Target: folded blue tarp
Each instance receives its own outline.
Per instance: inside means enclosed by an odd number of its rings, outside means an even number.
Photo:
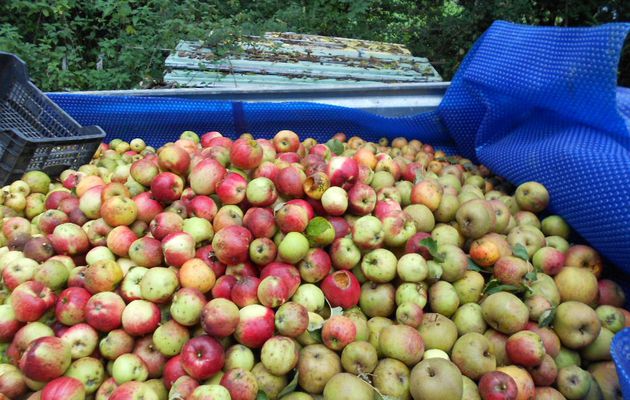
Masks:
[[[517,184],[531,180],[539,181],[549,189],[551,196],[550,210],[563,216],[579,234],[622,270],[630,273],[630,89],[617,88],[617,71],[622,47],[630,24],[611,24],[590,28],[530,27],[497,21],[476,43],[465,59],[438,109],[434,112],[403,118],[387,118],[352,109],[309,103],[249,103],[159,98],[109,97],[63,94],[50,97],[83,125],[99,124],[110,136],[128,139],[139,136],[155,146],[172,140],[184,130],[204,131],[217,130],[231,136],[246,132],[269,138],[281,129],[292,129],[304,137],[310,136],[324,141],[338,131],[372,140],[398,136],[414,137],[485,164],[496,173]],[[619,363],[629,363],[627,350]]]

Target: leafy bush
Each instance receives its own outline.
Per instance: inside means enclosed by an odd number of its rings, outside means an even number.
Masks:
[[[244,34],[259,34],[265,31],[288,31],[396,42],[406,45],[414,54],[427,57],[435,63],[446,80],[450,78],[475,39],[496,19],[543,25],[590,25],[616,20],[630,20],[630,8],[622,9],[622,0],[608,1],[587,0],[571,5],[553,0],[370,0],[222,0],[14,0],[0,3],[0,50],[16,53],[29,64],[31,76],[37,85],[47,91],[77,90],[124,89],[161,85],[165,56],[182,39],[201,40],[216,48],[219,54],[231,51],[237,38]],[[623,61],[621,83],[630,84],[630,62]]]

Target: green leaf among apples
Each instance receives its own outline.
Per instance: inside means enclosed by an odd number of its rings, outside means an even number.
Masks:
[[[341,155],[342,154],[344,150],[344,146],[341,142],[336,139],[332,139],[325,143],[325,144],[331,151],[332,152],[337,155]]]
[[[420,241],[421,245],[426,247],[429,251],[431,255],[436,262],[443,262],[444,258],[442,254],[438,251],[438,244],[436,240],[431,237],[428,237]]]
[[[527,251],[526,247],[519,243],[517,243],[512,249],[513,255],[526,261],[530,260],[529,259],[529,255]]]
[[[523,285],[514,285],[504,284],[497,279],[491,279],[484,288],[483,292],[485,295],[489,295],[500,292],[505,291],[503,292],[508,292],[516,294],[525,293],[529,288]]]
[[[280,392],[277,397],[280,398],[289,394],[295,391],[297,387],[298,383],[298,378],[299,372],[298,374],[297,370],[293,378]]]
[[[557,307],[553,307],[549,309],[544,311],[539,318],[538,324],[540,328],[548,327],[551,326],[555,318],[556,310]]]
[[[259,390],[256,397],[256,400],[268,400],[269,398],[265,392],[261,390]]]
[[[475,271],[481,273],[491,273],[491,271],[489,271],[480,266],[472,260],[473,259],[469,257],[468,260],[468,270]]]

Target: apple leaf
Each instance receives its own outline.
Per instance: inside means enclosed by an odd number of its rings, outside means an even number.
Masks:
[[[491,273],[491,272],[486,270],[482,267],[477,264],[469,256],[468,261],[468,270],[474,271],[482,273]]]
[[[269,400],[269,398],[265,392],[261,390],[259,390],[256,397],[256,400]]]
[[[526,273],[526,274],[524,278],[528,281],[532,282],[537,280],[537,273],[534,271],[533,271]]]
[[[9,357],[7,354],[7,352],[9,347],[9,343],[1,343],[0,346],[0,363],[9,363],[11,362]]]
[[[344,151],[344,147],[342,143],[336,139],[332,139],[325,143],[325,144],[331,151],[332,152],[337,155],[341,155]]]
[[[489,295],[500,292],[521,293],[525,292],[527,290],[525,286],[519,285],[520,286],[514,285],[504,284],[500,281],[496,279],[491,279],[486,285],[483,291],[484,295]]]
[[[540,328],[551,326],[555,318],[556,311],[556,307],[553,307],[549,309],[544,311],[539,318],[538,323],[539,327],[542,327]]]
[[[286,203],[284,202],[280,202],[282,203],[279,203],[275,206],[273,210],[274,212],[274,214],[280,210]]]
[[[423,180],[424,176],[424,172],[420,167],[416,172],[415,180],[414,184],[418,184],[419,182]]]
[[[337,307],[331,308],[330,318],[332,318],[334,316],[342,316],[343,314],[343,308],[339,306],[340,307]]]
[[[297,387],[298,383],[298,378],[299,372],[298,374],[297,370],[293,378],[289,384],[281,390],[277,397],[277,398],[281,398],[295,391]]]
[[[321,338],[322,332],[321,334],[322,329],[320,328],[318,329],[312,330],[308,330],[308,332],[311,338],[317,342],[320,343],[322,343],[322,336]]]
[[[517,243],[512,249],[513,255],[526,261],[530,260],[529,259],[529,255],[527,251],[526,247],[519,243]]]
[[[445,159],[451,164],[457,164],[459,160],[458,161],[458,157],[454,156],[449,156]]]
[[[307,236],[316,237],[323,233],[327,230],[332,228],[332,224],[323,217],[318,216],[314,218],[309,222],[307,226],[306,231]]]
[[[443,262],[444,260],[443,256],[439,253],[438,248],[438,244],[436,240],[431,237],[428,237],[420,241],[421,245],[426,247],[429,251],[431,255],[436,262]]]

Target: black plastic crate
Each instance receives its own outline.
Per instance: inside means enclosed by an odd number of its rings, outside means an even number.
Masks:
[[[82,127],[53,102],[30,81],[25,63],[13,54],[0,52],[0,184],[2,185],[20,178],[24,172],[31,170],[41,170],[54,177],[67,168],[76,168],[90,161],[105,136],[104,130],[97,126]]]

